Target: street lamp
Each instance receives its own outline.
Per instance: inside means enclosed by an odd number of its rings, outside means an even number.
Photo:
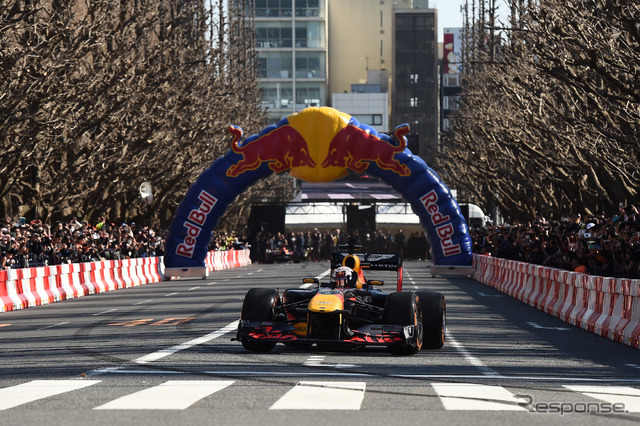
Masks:
[[[153,201],[152,187],[150,183],[145,180],[139,187],[139,192],[142,199],[147,205],[147,211],[149,228],[151,228],[151,213],[150,206]]]

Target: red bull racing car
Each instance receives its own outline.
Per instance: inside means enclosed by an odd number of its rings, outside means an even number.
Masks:
[[[362,252],[360,247],[350,244],[333,253],[331,263],[331,280],[327,283],[321,283],[315,278],[302,279],[310,288],[291,288],[280,293],[276,289],[256,288],[249,290],[244,299],[236,339],[248,350],[256,352],[270,352],[278,342],[290,345],[317,345],[321,347],[347,346],[352,347],[373,345],[386,346],[393,355],[412,355],[423,349],[438,349],[443,346],[445,339],[446,305],[445,297],[441,293],[432,291],[402,291],[402,259],[393,254],[367,254]],[[373,270],[397,271],[397,291],[390,293],[381,291],[377,288],[383,285],[383,281],[364,279],[364,272]]]

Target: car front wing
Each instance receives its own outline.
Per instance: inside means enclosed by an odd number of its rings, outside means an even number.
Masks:
[[[310,343],[325,343],[359,345],[376,345],[389,346],[414,342],[417,338],[418,331],[415,325],[404,326],[390,325],[367,325],[351,331],[351,335],[344,339],[319,339],[297,334],[293,324],[286,322],[261,322],[240,320],[235,340],[247,339],[260,341]]]

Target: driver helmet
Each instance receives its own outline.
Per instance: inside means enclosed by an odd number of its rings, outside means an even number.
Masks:
[[[344,287],[352,287],[355,281],[356,275],[351,268],[346,266],[342,266],[335,269],[332,276],[333,280],[337,288]]]

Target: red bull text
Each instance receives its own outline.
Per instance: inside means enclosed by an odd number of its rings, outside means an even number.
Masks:
[[[191,210],[188,216],[188,221],[184,221],[184,226],[187,230],[187,235],[184,239],[184,242],[178,245],[176,249],[176,254],[185,257],[192,258],[197,238],[200,234],[203,226],[217,201],[215,197],[203,190],[199,194],[198,199],[202,202],[198,208]]]
[[[438,197],[435,191],[433,190],[421,197],[421,201],[429,214],[433,225],[439,239],[442,250],[445,257],[459,254],[462,252],[459,244],[454,244],[451,237],[455,231],[448,215],[444,215],[439,210],[438,201]]]

